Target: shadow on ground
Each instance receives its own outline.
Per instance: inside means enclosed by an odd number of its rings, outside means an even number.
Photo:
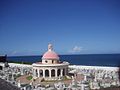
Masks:
[[[14,86],[10,83],[9,83],[6,81],[0,78],[0,90],[21,90],[15,86]]]

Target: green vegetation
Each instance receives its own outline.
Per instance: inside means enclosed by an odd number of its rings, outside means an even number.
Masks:
[[[31,76],[26,77],[27,80],[30,80],[34,77]]]
[[[59,82],[56,80],[46,80],[43,82]]]
[[[61,80],[46,80],[43,82],[54,82],[63,81],[70,80],[72,79],[68,79],[65,75],[64,78],[63,76]]]
[[[63,80],[70,80],[72,79],[68,79],[66,75],[65,77],[64,75]]]
[[[22,75],[18,74],[13,76],[16,78],[14,79],[16,79]]]

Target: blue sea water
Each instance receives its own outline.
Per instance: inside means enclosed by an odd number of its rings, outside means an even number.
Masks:
[[[82,65],[97,66],[120,66],[120,54],[84,54],[80,55],[58,55],[60,56],[60,60],[63,61],[68,61],[70,64],[75,65]],[[10,57],[11,56],[7,57],[7,60],[10,61],[24,62],[28,62],[32,63],[36,62],[41,61],[41,57],[43,56],[12,56]]]

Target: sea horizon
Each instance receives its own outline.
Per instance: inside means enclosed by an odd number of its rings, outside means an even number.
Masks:
[[[74,54],[70,55],[58,55],[60,56],[60,60],[62,61],[66,61],[70,63],[70,65],[79,65],[94,66],[104,66],[119,67],[120,65],[120,54]],[[33,55],[29,56],[8,56],[7,59],[8,61],[17,62],[26,62],[31,63],[40,62],[42,59],[41,60],[42,56],[43,55]]]
[[[82,53],[80,54],[58,54],[61,55],[103,55],[103,54],[107,55],[116,54],[120,54],[120,53],[85,53],[87,54]],[[3,54],[5,55],[0,55],[2,56],[7,55],[7,57],[11,57],[22,56],[42,56],[42,54],[38,55],[38,54],[24,55],[11,55]],[[44,53],[43,52],[43,54],[44,54]]]

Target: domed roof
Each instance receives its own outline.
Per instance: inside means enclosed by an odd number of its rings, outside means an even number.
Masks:
[[[48,47],[48,51],[45,53],[44,54],[42,58],[43,59],[49,59],[47,60],[52,59],[59,60],[59,56],[54,52],[51,44],[49,44]]]
[[[57,59],[58,61],[59,58],[57,54],[53,51],[48,51],[43,55],[42,59]]]

